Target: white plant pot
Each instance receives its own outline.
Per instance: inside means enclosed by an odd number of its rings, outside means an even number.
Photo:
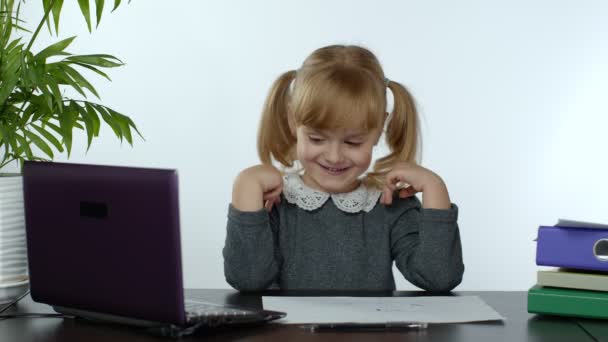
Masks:
[[[26,291],[28,287],[28,276],[25,226],[22,176],[18,174],[0,174],[0,303],[6,303],[18,297]]]

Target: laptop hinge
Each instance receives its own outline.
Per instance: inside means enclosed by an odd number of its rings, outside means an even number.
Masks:
[[[84,310],[64,307],[60,306],[52,306],[55,311],[62,314],[71,315],[95,321],[120,323],[124,324],[148,328],[157,327],[167,325],[166,323],[157,322],[138,319],[115,315]]]

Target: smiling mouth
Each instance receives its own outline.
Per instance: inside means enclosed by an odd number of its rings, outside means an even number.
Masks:
[[[321,164],[319,164],[321,167],[329,173],[332,174],[341,174],[346,171],[350,167],[340,168],[334,168],[325,166]]]

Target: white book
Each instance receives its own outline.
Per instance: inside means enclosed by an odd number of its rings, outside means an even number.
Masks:
[[[592,272],[587,271],[583,272],[563,269],[554,269],[552,270],[547,270],[537,271],[537,284],[543,286],[566,288],[597,291],[608,291],[608,273]]]
[[[604,224],[589,222],[581,221],[566,219],[558,219],[558,221],[554,226],[560,227],[581,228],[605,229],[608,229],[608,224]]]

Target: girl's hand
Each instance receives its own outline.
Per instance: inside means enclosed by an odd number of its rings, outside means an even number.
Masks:
[[[232,202],[233,206],[242,211],[256,211],[264,207],[267,211],[271,210],[274,204],[280,202],[280,196],[283,186],[283,181],[282,176],[279,170],[273,166],[269,165],[261,164],[243,170],[236,178],[233,188]]]
[[[386,174],[384,187],[380,202],[386,205],[392,204],[393,192],[398,191],[399,198],[405,198],[413,196],[418,192],[423,192],[423,208],[449,209],[451,205],[447,189],[442,179],[432,171],[413,163],[404,163],[398,163]]]

